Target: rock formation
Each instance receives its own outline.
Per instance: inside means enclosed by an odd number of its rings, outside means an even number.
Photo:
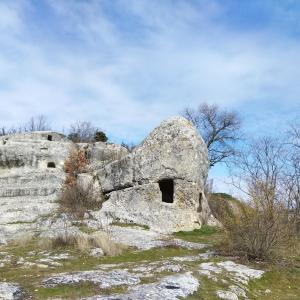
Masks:
[[[192,124],[182,117],[176,117],[163,122],[131,153],[119,160],[113,162],[98,170],[97,174],[103,190],[108,199],[103,205],[101,210],[96,217],[105,220],[106,218],[111,221],[130,222],[147,225],[153,229],[166,232],[180,230],[190,230],[201,226],[206,220],[210,213],[207,201],[204,194],[204,183],[206,179],[208,170],[208,157],[206,145]]]
[[[63,170],[64,161],[68,155],[69,149],[71,143],[62,135],[52,132],[35,132],[33,133],[17,134],[9,136],[4,136],[0,137],[0,241],[12,237],[16,234],[21,234],[25,231],[30,229],[32,225],[39,216],[46,215],[54,211],[57,207],[56,200],[59,189],[64,180],[65,174]]]
[[[90,163],[90,175],[81,176],[86,180],[96,180],[107,200],[99,211],[93,212],[93,217],[104,222],[131,222],[146,225],[158,231],[165,232],[198,228],[207,219],[210,213],[203,190],[208,170],[208,158],[206,146],[194,127],[185,119],[181,117],[176,117],[163,122],[137,147],[130,153],[123,146],[107,143],[79,144],[75,146],[86,150]],[[34,132],[0,137],[0,241],[11,237],[15,234],[34,227],[36,220],[42,216],[52,214],[57,208],[57,197],[65,178],[63,167],[70,150],[75,145],[62,135],[54,132]]]

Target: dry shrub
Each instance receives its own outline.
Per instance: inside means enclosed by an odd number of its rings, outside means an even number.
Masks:
[[[93,186],[93,184],[88,184],[85,186],[77,182],[71,186],[65,186],[59,199],[60,209],[62,212],[69,213],[77,217],[83,217],[85,212],[89,210],[100,209],[102,200],[101,195],[98,197],[96,197]]]
[[[291,243],[293,239],[293,226],[288,217],[286,210],[280,204],[273,205],[272,209],[259,207],[252,203],[248,206],[246,206],[236,214],[227,214],[223,215],[222,222],[226,231],[228,239],[227,249],[232,253],[245,257],[248,259],[257,259],[262,260],[273,259],[280,256],[281,251]]]
[[[65,161],[64,166],[65,172],[67,173],[67,177],[65,183],[66,186],[71,187],[77,184],[77,177],[79,173],[83,173],[86,172],[87,168],[89,161],[88,163],[87,155],[85,151],[81,149],[73,148],[70,152],[68,159]]]
[[[48,247],[51,249],[64,248],[69,248],[69,247],[73,248],[76,244],[76,237],[73,235],[68,235],[62,234],[64,235],[58,235],[52,238],[50,238],[46,239],[45,243],[48,243]]]
[[[282,257],[282,249],[285,248],[291,249],[290,244],[295,241],[295,224],[291,214],[287,199],[285,186],[282,182],[286,172],[288,152],[283,143],[273,137],[262,137],[252,141],[244,145],[232,163],[232,183],[245,195],[247,195],[248,205],[238,213],[230,217],[226,215],[223,223],[228,235],[230,244],[234,252],[243,254],[250,259],[270,259],[278,257]]]
[[[92,182],[88,183],[80,182],[78,179],[78,175],[87,171],[88,164],[87,153],[83,150],[78,150],[77,148],[73,148],[70,152],[69,156],[65,163],[64,167],[67,174],[66,180],[59,200],[61,212],[69,213],[76,217],[83,217],[85,212],[89,210],[99,209],[101,207],[101,203],[103,199],[101,192],[96,193],[95,189]]]
[[[89,237],[87,235],[81,234],[74,234],[70,233],[66,235],[65,233],[61,233],[54,236],[45,238],[41,238],[38,243],[39,247],[43,249],[67,249],[65,248],[73,249],[77,249],[83,252],[87,251],[90,247],[89,241]]]
[[[116,256],[121,254],[126,248],[126,246],[115,242],[113,241],[108,233],[104,232],[97,232],[97,233],[93,235],[92,239],[93,245],[102,249],[105,255],[112,256]]]

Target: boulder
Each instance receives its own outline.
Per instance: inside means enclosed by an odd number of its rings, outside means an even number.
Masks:
[[[141,145],[134,149],[133,152],[119,160],[109,164],[104,168],[99,170],[97,174],[101,182],[104,192],[108,192],[113,190],[117,190],[139,184],[153,182],[157,182],[162,179],[182,179],[188,181],[197,183],[203,188],[207,176],[209,163],[207,149],[203,140],[197,131],[188,120],[182,117],[175,117],[161,123],[144,141]]]
[[[175,117],[161,123],[160,126],[153,130],[151,134],[144,141],[141,145],[137,147],[133,153],[134,157],[134,180],[137,182],[143,182],[145,181],[156,182],[161,179],[172,178],[181,179],[192,182],[199,183],[202,187],[207,176],[208,168],[208,158],[206,145],[195,128],[189,121],[182,117]]]
[[[209,165],[207,148],[203,140],[190,122],[181,117],[175,117],[163,122],[136,148],[126,156],[105,166],[97,171],[97,176],[103,191],[108,199],[103,205],[98,218],[112,221],[131,222],[146,225],[158,231],[165,232],[198,228],[207,220],[210,213],[209,207],[203,191]]]

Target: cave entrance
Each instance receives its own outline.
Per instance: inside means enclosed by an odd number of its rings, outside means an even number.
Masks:
[[[169,203],[173,203],[174,201],[174,183],[172,179],[164,179],[160,181],[159,180],[159,184],[160,190],[162,194],[162,202]]]
[[[54,162],[48,162],[47,167],[50,168],[56,168],[56,166]]]
[[[52,141],[52,135],[48,135],[47,138],[48,141]]]

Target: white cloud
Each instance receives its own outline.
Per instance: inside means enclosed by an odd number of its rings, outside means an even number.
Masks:
[[[223,8],[212,1],[203,1],[196,7],[189,2],[159,1],[116,1],[119,10],[114,15],[107,7],[109,2],[101,1],[48,1],[51,16],[45,28],[40,28],[37,14],[47,14],[47,11],[39,12],[33,5],[25,6],[20,0],[19,5],[12,6],[10,0],[0,4],[0,30],[5,33],[0,36],[0,87],[1,121],[9,125],[18,121],[24,121],[33,114],[42,113],[47,114],[57,130],[75,120],[90,120],[107,130],[112,137],[127,140],[139,140],[163,118],[176,114],[184,107],[196,105],[201,101],[212,101],[222,105],[232,107],[253,101],[273,101],[282,98],[287,103],[297,103],[300,90],[298,79],[300,75],[300,48],[299,41],[290,37],[276,35],[268,30],[257,32],[244,32],[223,26],[221,20]],[[24,16],[30,19],[35,26],[29,27]]]

